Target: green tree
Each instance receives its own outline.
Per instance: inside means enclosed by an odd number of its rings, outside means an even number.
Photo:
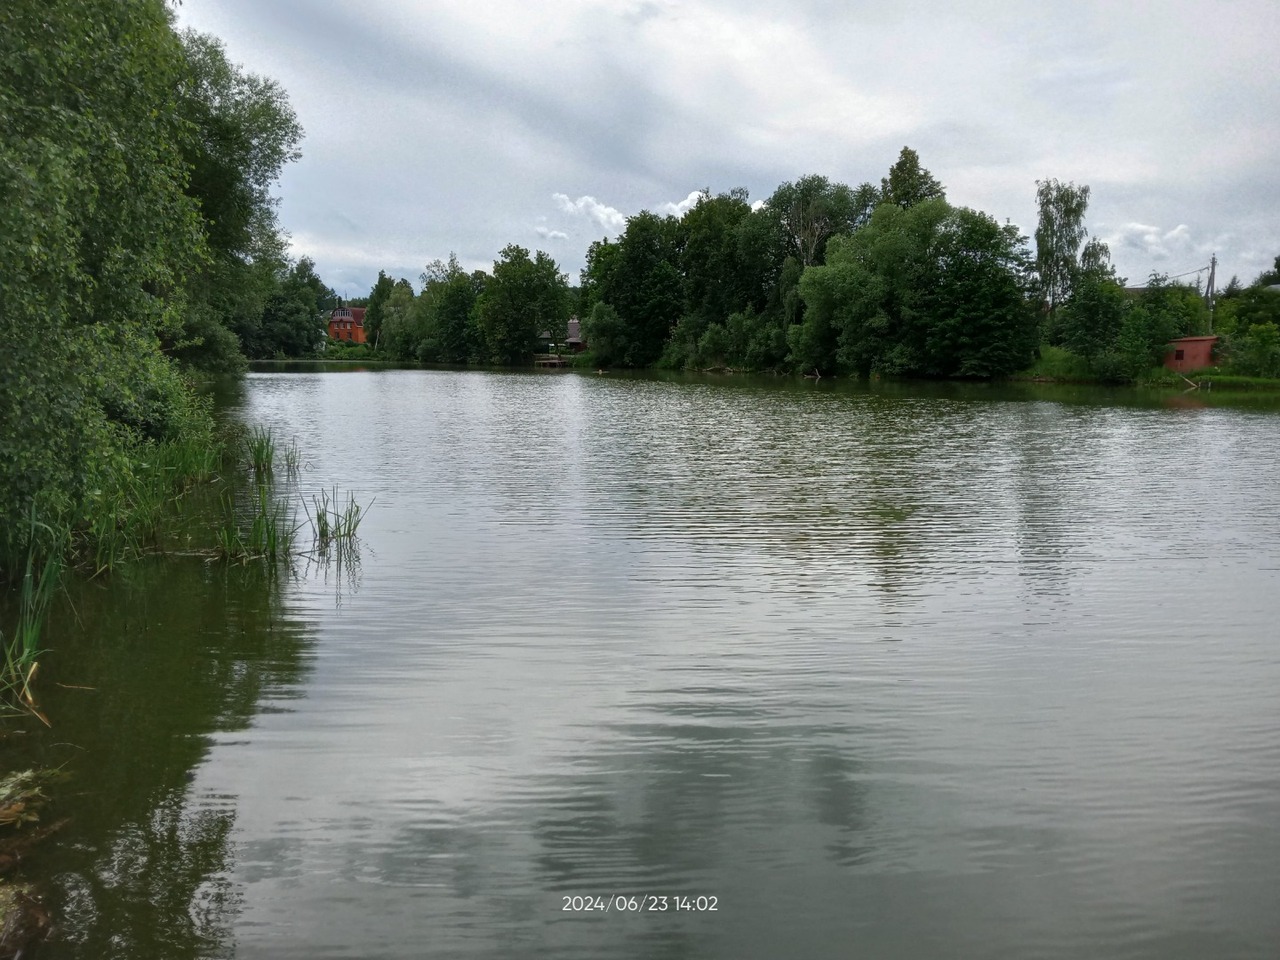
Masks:
[[[537,349],[540,331],[563,329],[568,319],[568,278],[560,273],[555,261],[541,250],[531,258],[528,250],[513,244],[506,246],[495,263],[491,278],[476,303],[476,321],[481,340],[482,358],[489,362],[511,365],[526,363]]]
[[[1078,285],[1074,296],[1063,309],[1058,328],[1059,339],[1062,346],[1092,364],[1100,357],[1114,350],[1129,311],[1132,305],[1120,283],[1109,277],[1086,274]]]
[[[1249,326],[1244,336],[1237,339],[1233,346],[1233,366],[1239,372],[1247,375],[1276,378],[1280,378],[1280,327],[1273,321]],[[1280,295],[1272,294],[1275,298],[1280,299]]]
[[[613,307],[604,302],[596,302],[590,313],[582,322],[582,332],[596,363],[603,367],[619,365],[625,362],[631,341],[627,327]]]
[[[94,491],[121,484],[132,469],[128,451],[148,438],[163,438],[191,423],[192,401],[160,351],[159,337],[180,337],[186,279],[201,257],[201,226],[196,203],[185,191],[188,170],[180,147],[187,129],[172,104],[172,91],[184,80],[184,53],[161,0],[10,0],[0,6],[0,283],[0,340],[0,411],[0,566],[22,545],[30,509],[74,523],[86,516]]]
[[[467,363],[477,355],[478,331],[474,323],[474,309],[488,276],[482,272],[468,274],[459,265],[455,255],[451,254],[447,263],[438,260],[429,265],[422,276],[424,287],[420,302],[425,311],[424,338],[417,351],[418,358],[425,361],[458,364]]]
[[[867,198],[862,187],[857,194],[844,183],[833,183],[824,176],[810,175],[780,185],[766,203],[766,209],[775,217],[782,235],[786,252],[797,259],[802,266],[822,263],[827,242],[835,235],[852,232],[865,216]]]
[[[682,278],[679,266],[682,245],[679,222],[673,217],[660,217],[647,210],[628,219],[626,230],[616,243],[616,251],[607,244],[596,249],[596,258],[604,275],[598,291],[599,301],[611,305],[627,330],[627,343],[619,362],[634,367],[652,366],[662,355],[673,328],[683,312],[684,303]]]
[[[364,324],[367,341],[377,346],[379,343],[385,306],[386,302],[395,286],[395,281],[380,269],[377,280],[369,295],[367,304]]]
[[[791,328],[788,337],[795,367],[825,372],[846,369],[862,374],[991,377],[1008,374],[1030,363],[1035,347],[1035,323],[1026,306],[1024,278],[1029,260],[1024,240],[1011,225],[1001,225],[984,213],[949,206],[944,199],[932,199],[905,208],[886,203],[877,208],[869,224],[851,236],[834,239],[825,265],[806,269],[800,281],[800,292],[808,307],[803,322]]]
[[[737,228],[751,213],[745,189],[713,197],[705,190],[695,206],[684,215],[680,224],[684,237],[679,264],[683,278],[685,307],[688,312],[698,314],[708,322],[721,320],[751,301],[754,286],[741,261]]]
[[[945,199],[945,190],[942,184],[927,170],[922,167],[917,152],[904,145],[896,162],[890,169],[888,177],[881,179],[880,202],[890,203],[905,209],[925,201]]]
[[[578,310],[580,316],[589,316],[597,302],[606,302],[610,295],[620,249],[619,244],[606,238],[591,242],[587,250],[584,267],[580,272],[580,281],[578,289]]]
[[[247,354],[262,340],[261,325],[268,298],[280,298],[279,277],[289,269],[271,190],[285,164],[297,158],[302,132],[283,90],[275,81],[244,72],[228,60],[223,45],[216,38],[188,30],[181,34],[184,64],[174,106],[185,123],[179,143],[189,172],[186,191],[199,205],[207,257],[200,270],[190,273],[187,288],[190,304],[182,330],[165,344],[188,363],[205,369],[227,365],[222,354],[224,338],[211,332],[214,324],[235,332]]]
[[[422,339],[417,319],[416,297],[411,284],[403,278],[396,282],[383,304],[380,330],[381,346],[394,358],[408,360],[416,359],[418,347]]]
[[[1088,233],[1083,223],[1090,192],[1088,185],[1063,184],[1055,179],[1037,181],[1038,223],[1035,233],[1036,255],[1035,264],[1038,277],[1038,293],[1048,308],[1051,329],[1059,306],[1070,298],[1080,271],[1079,251]]]
[[[314,263],[308,258],[303,258],[290,268],[280,272],[276,289],[269,295],[264,306],[262,320],[253,340],[245,346],[251,358],[260,359],[275,357],[309,357],[314,355],[324,342],[327,328],[327,318],[340,301],[335,292],[324,284],[314,270]]]

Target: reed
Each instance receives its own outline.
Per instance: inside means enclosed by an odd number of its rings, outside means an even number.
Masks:
[[[284,459],[286,470],[286,476],[290,479],[297,479],[300,474],[302,462],[301,453],[295,436],[284,450]]]
[[[245,437],[245,442],[250,464],[256,480],[262,482],[273,477],[275,454],[275,442],[272,430],[269,428],[253,427]]]
[[[234,493],[224,493],[222,497],[222,518],[215,532],[216,553],[225,560],[236,562],[263,561],[272,566],[293,555],[299,525],[295,522],[293,512],[285,502],[271,496],[269,487],[259,483],[244,512],[239,509]]]
[[[54,531],[35,520],[33,515],[31,522],[33,529],[30,537],[24,572],[19,589],[17,617],[13,631],[7,639],[0,631],[0,641],[4,648],[3,671],[0,675],[0,701],[10,710],[24,710],[44,719],[36,707],[31,687],[39,665],[41,636],[46,622],[51,601],[59,586],[63,570],[62,549],[42,549],[36,527],[51,537]]]
[[[345,501],[339,501],[336,486],[331,491],[323,489],[311,498],[311,509],[302,501],[313,532],[313,552],[322,557],[334,549],[343,554],[358,543],[357,533],[367,509],[357,502],[353,493],[348,492]]]

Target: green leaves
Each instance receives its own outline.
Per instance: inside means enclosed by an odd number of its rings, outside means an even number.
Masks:
[[[893,375],[989,377],[1010,373],[1029,363],[1035,348],[1035,322],[1027,307],[1023,285],[1027,256],[1024,239],[1010,226],[998,224],[987,215],[932,198],[906,208],[886,203],[877,208],[869,224],[850,237],[834,239],[827,252],[827,264],[805,270],[799,288],[808,308],[803,322],[790,330],[788,340],[796,369],[826,372],[843,369],[866,375],[874,373]]]
[[[513,244],[507,246],[494,264],[493,274],[476,304],[476,319],[485,358],[494,363],[515,365],[528,362],[536,348],[540,332],[564,330],[569,314],[567,277],[560,273],[555,261],[541,250],[531,258],[528,250]]]
[[[22,549],[23,519],[32,510],[71,526],[86,525],[95,490],[119,489],[129,473],[129,453],[148,438],[168,437],[208,421],[160,348],[159,336],[194,342],[180,333],[188,308],[187,292],[191,275],[205,260],[204,233],[196,199],[187,194],[188,167],[182,148],[190,126],[175,107],[173,94],[188,65],[162,0],[9,0],[0,9],[0,232],[1,336],[7,346],[0,359],[0,449],[0,563]]]
[[[1051,317],[1057,308],[1070,297],[1081,269],[1077,255],[1087,235],[1084,225],[1084,216],[1087,209],[1090,189],[1087,185],[1063,184],[1054,179],[1037,182],[1037,200],[1039,207],[1039,218],[1035,235],[1037,268],[1040,295],[1048,305]],[[1090,254],[1090,260],[1099,260],[1100,252],[1095,248]]]

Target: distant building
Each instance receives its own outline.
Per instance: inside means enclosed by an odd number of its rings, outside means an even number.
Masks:
[[[581,338],[580,322],[576,317],[569,320],[567,326],[567,332],[566,345],[569,351],[573,353],[581,353],[585,348],[585,341]]]
[[[365,308],[361,307],[339,307],[332,310],[328,324],[328,335],[331,339],[358,343],[366,343],[366,338],[364,326]]]
[[[1169,350],[1165,357],[1164,364],[1169,369],[1182,373],[1205,368],[1213,365],[1213,349],[1219,338],[1215,335],[1183,337],[1169,342]]]
[[[580,321],[575,317],[568,320],[563,338],[553,340],[550,331],[544,330],[538,335],[544,350],[549,351],[554,348],[559,352],[579,353],[583,351],[586,345],[581,336]]]

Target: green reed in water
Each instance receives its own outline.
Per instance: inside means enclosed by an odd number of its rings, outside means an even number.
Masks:
[[[53,531],[32,518],[32,529],[24,572],[20,582],[16,625],[7,638],[0,630],[0,642],[4,649],[4,658],[0,680],[0,704],[4,709],[30,712],[44,720],[35,703],[31,687],[39,662],[41,637],[47,618],[50,603],[59,586],[63,569],[62,553],[57,550],[40,550],[36,527],[51,535]]]
[[[290,479],[295,479],[299,476],[302,464],[301,453],[295,437],[284,450],[284,459],[286,470],[286,476]]]
[[[256,480],[260,482],[271,478],[273,474],[275,455],[275,442],[272,430],[269,428],[253,427],[245,438],[245,442],[251,466]]]
[[[304,500],[304,507],[312,527],[314,541],[313,549],[316,554],[322,557],[327,555],[331,549],[335,549],[341,554],[355,546],[358,540],[357,532],[367,508],[357,502],[353,493],[348,491],[345,502],[339,500],[336,487],[331,491],[322,489],[318,495],[313,495],[311,501],[313,509],[308,509]]]
[[[273,497],[265,484],[259,484],[245,511],[239,510],[233,491],[222,495],[222,519],[215,533],[216,553],[224,559],[239,563],[261,560],[273,565],[293,555],[299,525],[295,522],[293,512],[284,501]]]

